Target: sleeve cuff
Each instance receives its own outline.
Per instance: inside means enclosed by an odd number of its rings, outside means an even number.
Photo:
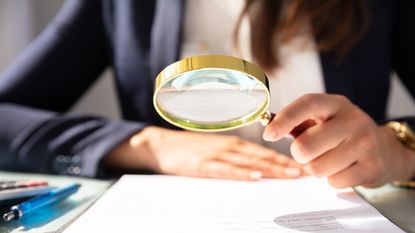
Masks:
[[[84,142],[88,145],[79,153],[81,168],[80,166],[79,176],[94,177],[105,177],[105,171],[100,165],[102,158],[106,155],[122,142],[131,136],[138,132],[147,125],[142,123],[129,122],[123,121],[125,122],[114,122],[110,123],[105,127],[99,130],[90,136],[90,140],[86,139]]]

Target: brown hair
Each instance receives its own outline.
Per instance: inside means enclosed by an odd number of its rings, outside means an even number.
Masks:
[[[279,47],[293,38],[298,34],[304,31],[306,24],[311,26],[310,31],[316,40],[317,48],[319,52],[324,52],[333,51],[341,58],[356,44],[366,31],[368,18],[367,8],[365,0],[247,0],[241,15],[238,20],[234,35],[234,41],[236,46],[238,46],[238,35],[240,26],[243,16],[248,15],[251,26],[251,48],[254,59],[263,69],[268,70],[278,65],[278,58],[275,54]]]

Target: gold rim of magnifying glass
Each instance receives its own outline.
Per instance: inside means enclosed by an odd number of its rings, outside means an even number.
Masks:
[[[168,66],[160,72],[155,81],[155,88],[153,98],[153,105],[160,116],[167,121],[172,124],[179,127],[195,131],[205,131],[213,132],[229,130],[241,127],[241,126],[250,124],[256,121],[256,120],[264,118],[269,105],[270,95],[269,93],[268,80],[264,72],[255,65],[242,59],[225,55],[204,55],[202,56],[195,56],[183,59]],[[187,72],[205,69],[220,69],[236,71],[240,72],[259,81],[263,86],[266,91],[267,97],[266,102],[257,111],[242,118],[225,123],[212,124],[206,125],[201,123],[195,124],[185,120],[178,119],[164,111],[160,108],[157,102],[157,94],[164,84]]]

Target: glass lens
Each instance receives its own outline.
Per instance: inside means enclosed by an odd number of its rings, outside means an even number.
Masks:
[[[159,109],[172,121],[180,125],[200,129],[206,128],[217,129],[230,127],[234,127],[238,124],[242,124],[255,118],[265,110],[268,104],[268,92],[266,87],[258,80],[238,71],[222,69],[201,69],[187,72],[163,84],[157,93],[156,100]]]

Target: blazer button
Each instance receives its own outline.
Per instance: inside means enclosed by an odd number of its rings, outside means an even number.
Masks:
[[[80,175],[81,171],[81,168],[78,166],[69,166],[67,169],[67,173],[70,175]]]
[[[82,171],[81,166],[81,157],[78,155],[71,155],[59,154],[56,158],[53,168],[57,173],[65,175],[80,175]]]

